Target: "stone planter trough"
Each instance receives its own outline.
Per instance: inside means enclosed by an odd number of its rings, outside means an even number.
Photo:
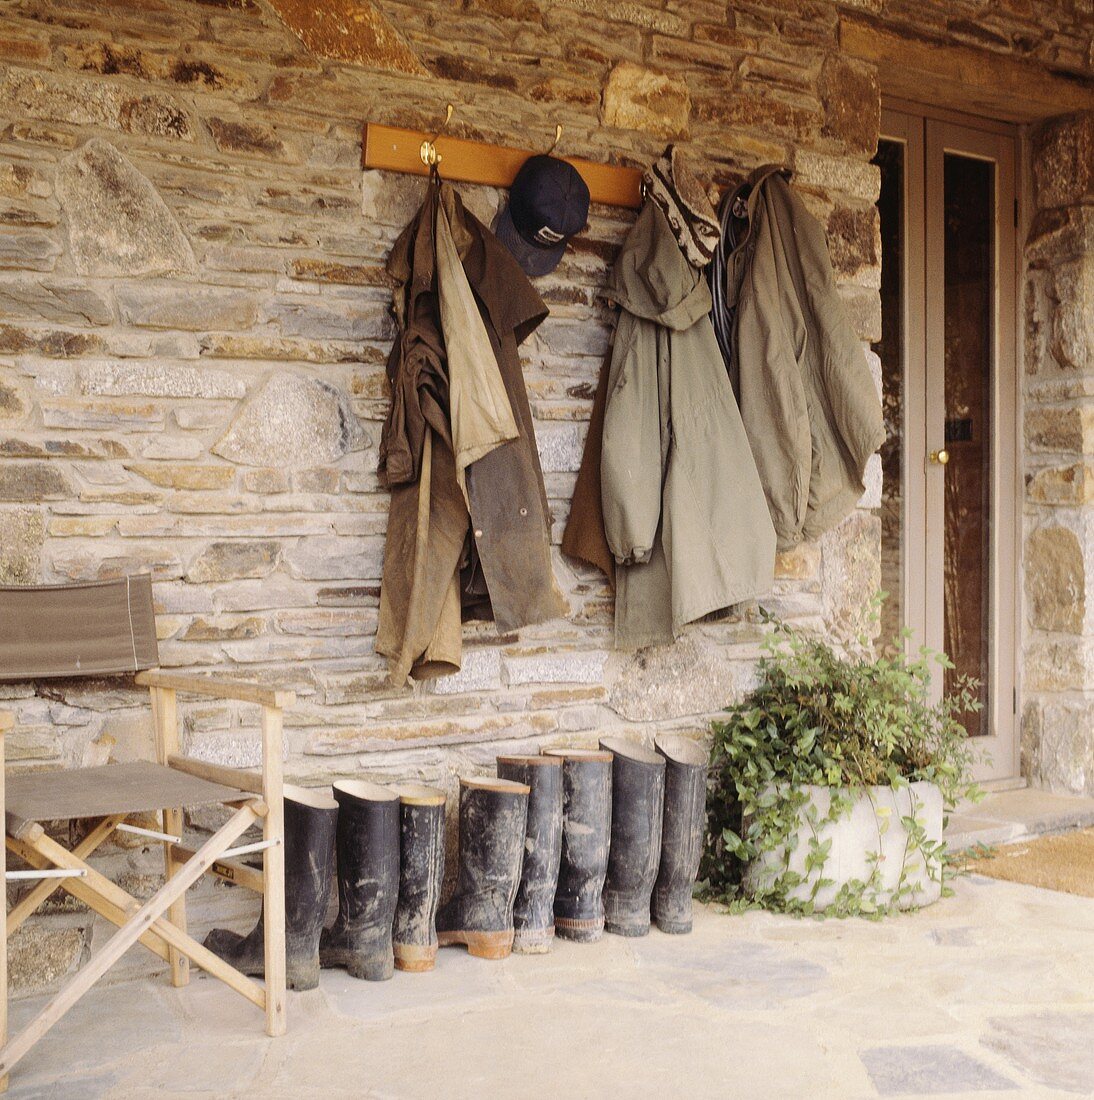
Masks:
[[[923,823],[928,841],[934,843],[942,838],[943,802],[937,785],[918,781],[897,791],[887,786],[866,787],[855,799],[851,811],[837,822],[824,824],[817,830],[818,841],[831,840],[831,848],[823,868],[806,873],[806,863],[812,831],[805,817],[810,803],[821,820],[830,812],[831,788],[816,786],[806,788],[810,800],[802,809],[798,842],[791,854],[788,868],[801,874],[805,880],[789,892],[789,898],[808,901],[815,883],[821,876],[833,882],[821,888],[814,899],[817,912],[831,906],[842,886],[856,879],[867,880],[875,864],[871,853],[881,853],[880,873],[881,881],[874,899],[879,906],[889,905],[900,884],[902,868],[911,889],[898,900],[899,909],[921,907],[937,901],[941,895],[941,868],[936,857],[928,863],[923,853],[912,844],[901,818],[908,816],[918,817]],[[750,864],[745,873],[745,886],[750,892],[774,881],[783,872],[785,855],[782,849],[766,853]]]

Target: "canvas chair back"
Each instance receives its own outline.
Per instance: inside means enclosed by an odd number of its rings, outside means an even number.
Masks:
[[[48,678],[130,673],[159,666],[150,574],[141,574],[108,581],[42,586],[0,586],[0,682]]]

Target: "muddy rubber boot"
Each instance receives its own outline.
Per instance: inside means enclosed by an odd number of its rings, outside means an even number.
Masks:
[[[600,741],[601,748],[612,753],[612,812],[610,856],[604,891],[605,928],[609,933],[631,937],[647,936],[650,928],[650,903],[660,863],[665,783],[665,761],[662,756],[636,742],[621,738],[605,738]]]
[[[286,784],[284,788],[286,982],[288,989],[305,990],[316,988],[319,982],[319,940],[333,883],[335,862],[334,843],[338,806],[326,789],[313,790]],[[227,929],[214,929],[205,938],[204,945],[242,973],[254,977],[263,977],[265,968],[264,916],[260,915],[256,926],[245,936]]]
[[[464,943],[472,956],[489,959],[504,959],[510,954],[514,937],[513,908],[520,881],[528,804],[529,786],[501,779],[461,779],[459,815],[459,866],[455,891],[436,916],[440,947]]]
[[[337,862],[339,913],[332,927],[323,932],[320,941],[320,961],[322,968],[343,967],[355,978],[377,981],[392,978],[394,970],[392,926],[398,896],[400,823],[399,800],[395,793],[377,784],[360,781],[341,781],[334,784],[334,796],[339,806],[337,829]]]
[[[546,953],[554,936],[554,900],[560,866],[562,839],[562,761],[559,757],[530,755],[497,757],[498,777],[526,784],[530,789],[521,879],[514,906],[514,952],[526,954]]]
[[[660,865],[652,899],[652,918],[662,932],[677,934],[689,933],[692,929],[692,896],[703,850],[706,819],[706,788],[708,755],[700,744],[684,737],[666,736],[655,741],[656,750],[666,761],[665,797]]]
[[[415,784],[404,784],[392,788],[399,797],[401,825],[399,892],[392,933],[395,968],[403,971],[422,972],[433,969],[438,948],[435,920],[440,898],[444,869],[445,794],[436,788]]]
[[[595,942],[601,938],[604,926],[603,890],[609,857],[612,802],[612,754],[599,750],[559,749],[546,751],[545,755],[562,757],[563,763],[563,828],[561,861],[554,905],[556,935],[579,942]]]

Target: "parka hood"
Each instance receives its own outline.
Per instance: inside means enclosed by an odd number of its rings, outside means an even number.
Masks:
[[[676,331],[686,330],[711,311],[712,303],[709,287],[701,272],[688,262],[662,210],[652,202],[647,202],[624,242],[608,281],[606,297],[630,313]]]

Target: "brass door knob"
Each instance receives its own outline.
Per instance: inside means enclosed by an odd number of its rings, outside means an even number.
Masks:
[[[950,457],[948,451],[943,449],[930,452],[929,456],[929,460],[932,464],[945,465],[949,462]]]

